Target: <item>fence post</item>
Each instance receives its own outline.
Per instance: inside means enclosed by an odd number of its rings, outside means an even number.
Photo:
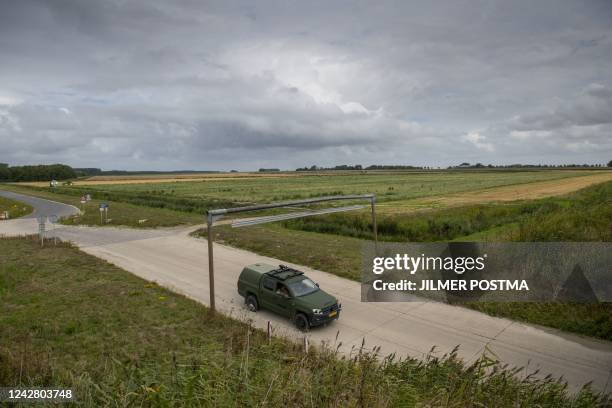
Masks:
[[[272,332],[272,326],[270,321],[268,321],[267,324],[267,328],[268,344],[271,344]]]

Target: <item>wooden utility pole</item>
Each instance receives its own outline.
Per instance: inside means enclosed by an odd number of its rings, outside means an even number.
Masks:
[[[373,235],[375,246],[375,251],[377,254],[378,250],[377,229],[377,224],[375,208],[375,203],[376,199],[374,195],[371,198],[371,207],[372,219]]]
[[[212,312],[215,312],[215,304],[214,281],[214,268],[213,245],[213,229],[212,231],[213,223],[213,216],[209,211],[207,218],[208,249],[209,274],[210,308]]]

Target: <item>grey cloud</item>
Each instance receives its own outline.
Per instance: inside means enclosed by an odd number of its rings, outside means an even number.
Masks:
[[[608,124],[612,123],[612,89],[602,84],[593,83],[589,85],[578,94],[560,103],[549,112],[536,112],[516,117],[513,121],[517,130],[555,130],[572,126],[591,126]]]
[[[612,7],[607,1],[481,2],[331,2],[122,1],[96,2],[64,1],[44,2],[26,1],[3,3],[0,15],[0,161],[18,163],[63,161],[74,165],[141,169],[295,167],[307,164],[368,163],[392,163],[446,165],[466,160],[488,162],[608,162],[612,149],[609,141],[611,118]]]
[[[522,143],[532,145],[536,151],[547,151],[552,154],[561,155],[568,151],[574,154],[595,155],[599,152],[609,152],[612,148],[612,89],[604,85],[595,83],[587,86],[574,96],[560,102],[545,112],[536,112],[515,117],[509,123],[507,129],[510,135],[510,139]]]

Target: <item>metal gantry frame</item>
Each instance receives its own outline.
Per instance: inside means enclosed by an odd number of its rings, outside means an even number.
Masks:
[[[215,311],[214,278],[213,234],[213,228],[214,222],[222,218],[226,215],[231,214],[270,209],[292,207],[306,204],[310,204],[333,201],[360,200],[366,200],[370,202],[371,208],[373,236],[376,245],[377,243],[377,227],[375,205],[376,199],[374,194],[367,194],[363,195],[349,195],[331,196],[316,198],[274,203],[247,206],[223,209],[207,210],[208,257],[209,269],[210,307],[213,312]],[[364,206],[354,206],[345,207],[332,207],[328,209],[307,211],[302,212],[261,217],[249,220],[239,221],[232,224],[233,227],[242,227],[257,224],[324,214],[358,209]]]

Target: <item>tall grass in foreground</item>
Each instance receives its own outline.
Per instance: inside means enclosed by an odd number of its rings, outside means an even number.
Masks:
[[[77,397],[77,405],[88,406],[230,406],[401,407],[425,406],[442,407],[586,407],[606,406],[610,401],[607,397],[593,393],[587,386],[573,396],[568,393],[566,384],[549,376],[543,379],[522,373],[521,369],[502,368],[492,357],[484,355],[468,367],[457,358],[456,351],[440,357],[430,355],[422,361],[396,359],[393,355],[381,358],[377,349],[354,348],[349,356],[340,355],[337,347],[325,345],[306,354],[297,346],[284,341],[267,342],[264,334],[243,324],[228,330],[229,340],[224,344],[209,344],[187,359],[179,359],[172,353],[126,360],[111,355],[99,356],[97,369],[90,370],[59,370],[53,366],[52,351],[31,350],[26,342],[14,355],[0,349],[0,385],[28,387],[53,386],[69,387]]]
[[[560,241],[603,241],[608,242],[612,241],[612,181],[582,190],[568,197],[570,201],[568,204],[547,213],[540,213],[528,218],[520,224],[518,229],[509,234],[508,239],[515,241],[531,242]]]
[[[301,346],[281,338],[268,340],[265,333],[237,320],[211,313],[202,305],[137,277],[64,243],[41,249],[35,239],[0,239],[0,386],[72,387],[78,404],[84,406],[284,406],[400,407],[423,406],[468,407],[525,407],[536,406],[559,407],[588,407],[609,405],[609,399],[586,388],[575,394],[569,393],[565,384],[550,377],[541,379],[496,364],[490,354],[470,365],[465,365],[454,352],[444,356],[431,353],[424,361],[381,356],[371,345],[354,348],[348,356],[337,352],[341,344],[326,344],[305,353]]]

